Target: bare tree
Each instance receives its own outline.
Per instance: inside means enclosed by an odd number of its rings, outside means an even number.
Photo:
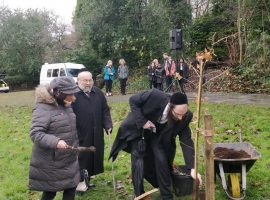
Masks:
[[[242,40],[241,27],[241,0],[238,0],[238,8],[237,23],[238,35],[239,51],[239,63],[242,64],[243,48]]]
[[[200,16],[209,11],[210,4],[210,0],[188,0],[187,3],[188,3],[192,6],[193,10],[193,17],[196,18]]]

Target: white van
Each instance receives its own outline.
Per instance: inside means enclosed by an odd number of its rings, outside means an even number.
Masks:
[[[56,77],[67,76],[73,77],[76,83],[77,81],[77,76],[81,69],[85,68],[86,67],[82,64],[70,63],[60,63],[50,64],[46,63],[43,65],[42,66],[40,74],[40,84],[46,84],[50,83],[50,81]]]

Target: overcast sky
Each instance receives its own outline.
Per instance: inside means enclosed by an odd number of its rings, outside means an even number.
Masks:
[[[60,16],[63,20],[66,23],[71,24],[72,16],[73,12],[74,12],[77,0],[0,0],[0,4],[4,6],[7,6],[12,9],[19,8],[23,9],[32,8],[40,8],[40,9],[44,8],[48,10],[53,10],[55,14]]]

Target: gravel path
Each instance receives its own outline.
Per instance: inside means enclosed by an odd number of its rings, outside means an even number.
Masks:
[[[266,107],[270,107],[270,95],[260,94],[250,94],[228,93],[211,93],[205,92],[207,93],[203,93],[203,97],[202,98],[207,100],[209,102],[219,103],[240,104],[258,105]],[[35,91],[31,90],[29,91],[25,91],[5,93],[0,93],[0,106],[32,106],[34,103],[34,92]],[[121,96],[123,95],[116,95],[109,97],[107,97],[108,102],[128,102],[129,98],[132,94]],[[194,100],[196,95],[196,93],[187,93],[187,95],[190,100]]]

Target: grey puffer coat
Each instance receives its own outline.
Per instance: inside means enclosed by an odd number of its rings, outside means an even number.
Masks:
[[[55,99],[50,95],[48,86],[38,86],[35,91],[36,99],[36,105],[33,111],[32,120],[32,124],[30,132],[30,137],[33,142],[32,155],[30,164],[29,181],[29,189],[32,190],[55,192],[76,187],[80,180],[80,176],[78,160],[78,156],[76,152],[68,149],[57,149],[56,147],[59,140],[64,140],[69,146],[78,146],[78,142],[76,126],[76,117],[71,107],[64,107],[57,104]]]

